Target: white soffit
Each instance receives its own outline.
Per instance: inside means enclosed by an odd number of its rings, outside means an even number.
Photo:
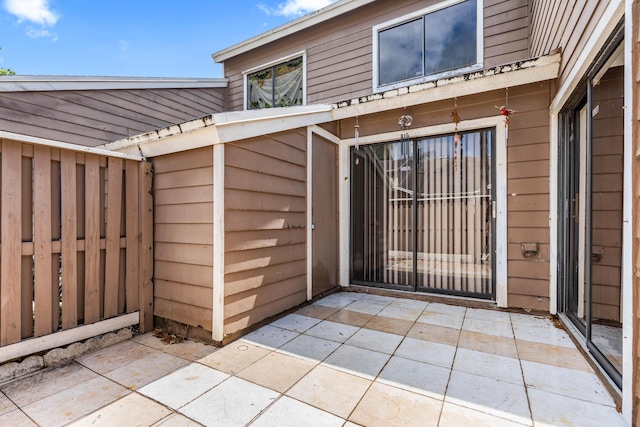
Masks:
[[[224,78],[169,78],[147,77],[105,77],[83,76],[1,76],[0,81],[0,92],[50,91],[87,90],[132,89],[210,88],[227,88],[228,80]]]
[[[341,0],[314,12],[310,13],[290,22],[251,38],[212,54],[214,61],[219,63],[236,56],[300,31],[361,7],[375,1],[376,0]]]

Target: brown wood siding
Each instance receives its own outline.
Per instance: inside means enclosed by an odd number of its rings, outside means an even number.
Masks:
[[[550,83],[538,83],[509,89],[509,107],[519,111],[510,118],[507,154],[507,198],[508,228],[507,233],[508,302],[509,306],[548,310],[549,304],[550,235],[549,226],[549,129],[548,110],[550,99]],[[506,91],[493,91],[458,98],[458,112],[462,120],[467,120],[497,115],[496,105],[505,104]],[[454,100],[446,100],[427,105],[411,107],[414,128],[450,123]],[[401,110],[359,117],[360,135],[369,135],[398,130],[397,123],[398,117],[407,111]],[[525,258],[522,254],[520,245],[525,242],[538,242],[539,252],[535,257]],[[346,138],[353,135],[354,120],[343,120],[340,125],[340,133]],[[498,126],[496,132],[505,132],[504,127]]]
[[[640,425],[640,384],[638,380],[640,373],[640,243],[640,191],[640,99],[640,70],[635,66],[631,66],[633,99],[627,101],[627,105],[631,105],[632,117],[631,153],[633,153],[632,164],[632,225],[632,259],[630,268],[632,272],[632,299],[633,321],[632,327],[633,333],[631,346],[632,350],[632,402],[632,421],[635,426]],[[632,15],[632,25],[631,34],[640,34],[640,4],[633,2],[631,7]],[[640,60],[640,41],[637,37],[631,41],[631,64],[638,64]]]
[[[210,331],[212,327],[213,277],[212,261],[213,257],[213,153],[212,146],[153,158],[154,172],[154,203],[155,207],[154,230],[154,251],[155,315]]]
[[[226,336],[304,302],[306,298],[306,130],[299,130],[256,138],[225,145],[225,321],[224,332]]]
[[[572,69],[608,5],[609,1],[590,0],[579,1],[530,0],[529,4],[530,24],[530,33],[529,44],[532,57],[542,56],[549,53],[558,48],[562,50],[559,85],[563,84]]]
[[[227,108],[231,111],[242,110],[244,92],[242,72],[298,52],[307,51],[307,104],[331,103],[368,95],[372,93],[373,60],[372,31],[373,26],[427,7],[441,0],[402,0],[392,2],[379,1],[279,40],[268,45],[225,61],[225,77],[229,78]],[[484,62],[486,67],[527,58],[529,54],[528,37],[528,0],[484,0]]]
[[[83,145],[95,146],[207,115],[223,111],[225,107],[224,98],[225,88],[204,89],[167,89],[111,90],[52,91],[34,92],[0,92],[0,130]]]

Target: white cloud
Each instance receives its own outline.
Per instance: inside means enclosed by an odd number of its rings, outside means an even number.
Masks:
[[[279,15],[291,18],[295,18],[322,8],[334,3],[337,0],[287,0],[284,2],[279,4],[274,8],[268,7],[262,4],[257,5],[259,9],[269,15]]]
[[[44,26],[54,26],[60,17],[57,13],[50,9],[49,0],[5,0],[4,3],[6,11],[17,17],[19,22],[28,21]]]
[[[32,27],[28,27],[27,31],[26,32],[27,36],[31,38],[51,38],[54,42],[58,40],[58,38],[56,34],[54,34],[47,30],[41,29],[36,29]]]

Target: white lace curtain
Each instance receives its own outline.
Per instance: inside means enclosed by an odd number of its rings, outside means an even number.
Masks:
[[[248,76],[248,92],[249,93],[248,104],[248,109],[255,109],[279,107],[284,107],[294,105],[302,105],[303,78],[302,73],[302,63],[297,68],[288,70],[282,75],[276,72],[275,80],[273,77],[273,70],[271,70],[265,78],[258,78],[258,73]],[[288,66],[284,64],[273,68],[277,69]]]

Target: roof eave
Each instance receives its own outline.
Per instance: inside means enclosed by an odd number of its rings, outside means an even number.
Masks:
[[[19,76],[0,76],[0,92],[48,91],[87,90],[129,89],[198,88],[226,88],[229,81],[225,78],[187,78],[137,77],[114,77],[92,76]]]

